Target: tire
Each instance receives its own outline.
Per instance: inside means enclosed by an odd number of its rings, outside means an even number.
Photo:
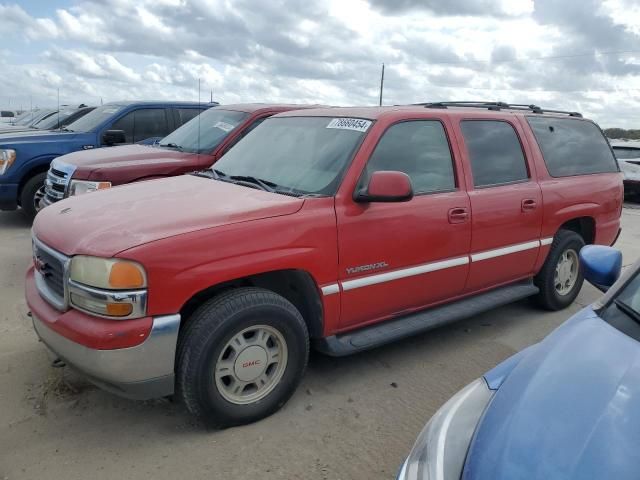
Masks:
[[[249,287],[231,290],[209,300],[193,313],[179,339],[176,374],[176,392],[189,411],[210,427],[221,428],[251,423],[273,414],[285,404],[295,391],[305,372],[309,354],[309,338],[306,325],[299,311],[285,298],[266,289]]]
[[[23,186],[20,196],[20,202],[22,211],[28,218],[33,219],[37,213],[35,202],[36,195],[38,191],[43,185],[47,174],[44,171],[43,173],[37,174],[30,178]]]
[[[586,244],[579,234],[569,230],[559,230],[555,236],[545,263],[534,279],[534,283],[540,290],[536,298],[538,304],[544,308],[553,311],[566,308],[575,300],[583,284],[584,279],[579,264],[579,251]],[[569,257],[573,260],[569,263],[565,263],[564,268],[559,265],[560,260]],[[559,280],[556,276],[557,267],[561,268]],[[575,271],[567,266],[574,262]],[[573,281],[565,280],[573,277]]]

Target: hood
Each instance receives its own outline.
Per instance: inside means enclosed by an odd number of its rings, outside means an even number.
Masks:
[[[62,162],[76,166],[74,178],[89,180],[111,180],[110,172],[126,173],[127,168],[138,172],[143,165],[145,176],[150,176],[157,172],[166,172],[173,166],[183,166],[187,160],[195,164],[195,159],[197,155],[170,149],[135,144],[131,145],[86,150],[68,154],[61,158]],[[211,159],[208,164],[214,163]]]
[[[31,131],[35,130],[27,126],[16,125],[0,124],[0,134],[10,133],[8,134],[26,131]]]
[[[592,309],[585,309],[556,330],[520,361],[499,388],[480,422],[467,458],[463,479],[582,479],[589,478],[638,479],[637,466],[640,460],[640,344],[600,319]]]
[[[0,146],[7,144],[31,143],[51,141],[52,142],[69,140],[74,138],[81,133],[57,131],[30,129],[29,131],[25,131],[12,133],[0,133]]]
[[[109,257],[133,247],[164,238],[210,228],[296,213],[302,207],[304,200],[191,175],[175,177],[126,185],[63,200],[45,208],[36,216],[33,228],[34,234],[47,245],[68,255],[81,254]]]

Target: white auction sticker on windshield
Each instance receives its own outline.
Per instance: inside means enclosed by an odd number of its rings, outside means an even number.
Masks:
[[[366,120],[354,118],[334,118],[329,123],[326,128],[337,129],[344,129],[357,131],[362,132],[366,132],[370,126],[372,122],[370,120]]]
[[[218,128],[226,132],[229,132],[234,129],[234,126],[228,123],[222,121],[218,121],[214,126],[214,128]]]

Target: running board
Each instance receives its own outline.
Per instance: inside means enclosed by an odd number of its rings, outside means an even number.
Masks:
[[[332,336],[316,340],[314,344],[317,350],[331,356],[343,356],[370,349],[411,336],[418,334],[437,327],[482,313],[497,307],[537,294],[540,290],[529,280],[499,288],[454,302],[394,319],[346,333]]]

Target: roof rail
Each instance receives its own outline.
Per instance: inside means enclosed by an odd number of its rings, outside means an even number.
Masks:
[[[578,112],[544,109],[536,105],[516,104],[510,104],[503,102],[489,102],[467,101],[446,101],[442,102],[417,103],[413,105],[423,106],[426,108],[434,108],[445,109],[451,107],[485,108],[492,111],[499,111],[503,109],[527,111],[538,114],[550,113],[561,114],[565,114],[569,116],[582,118],[582,114]]]

